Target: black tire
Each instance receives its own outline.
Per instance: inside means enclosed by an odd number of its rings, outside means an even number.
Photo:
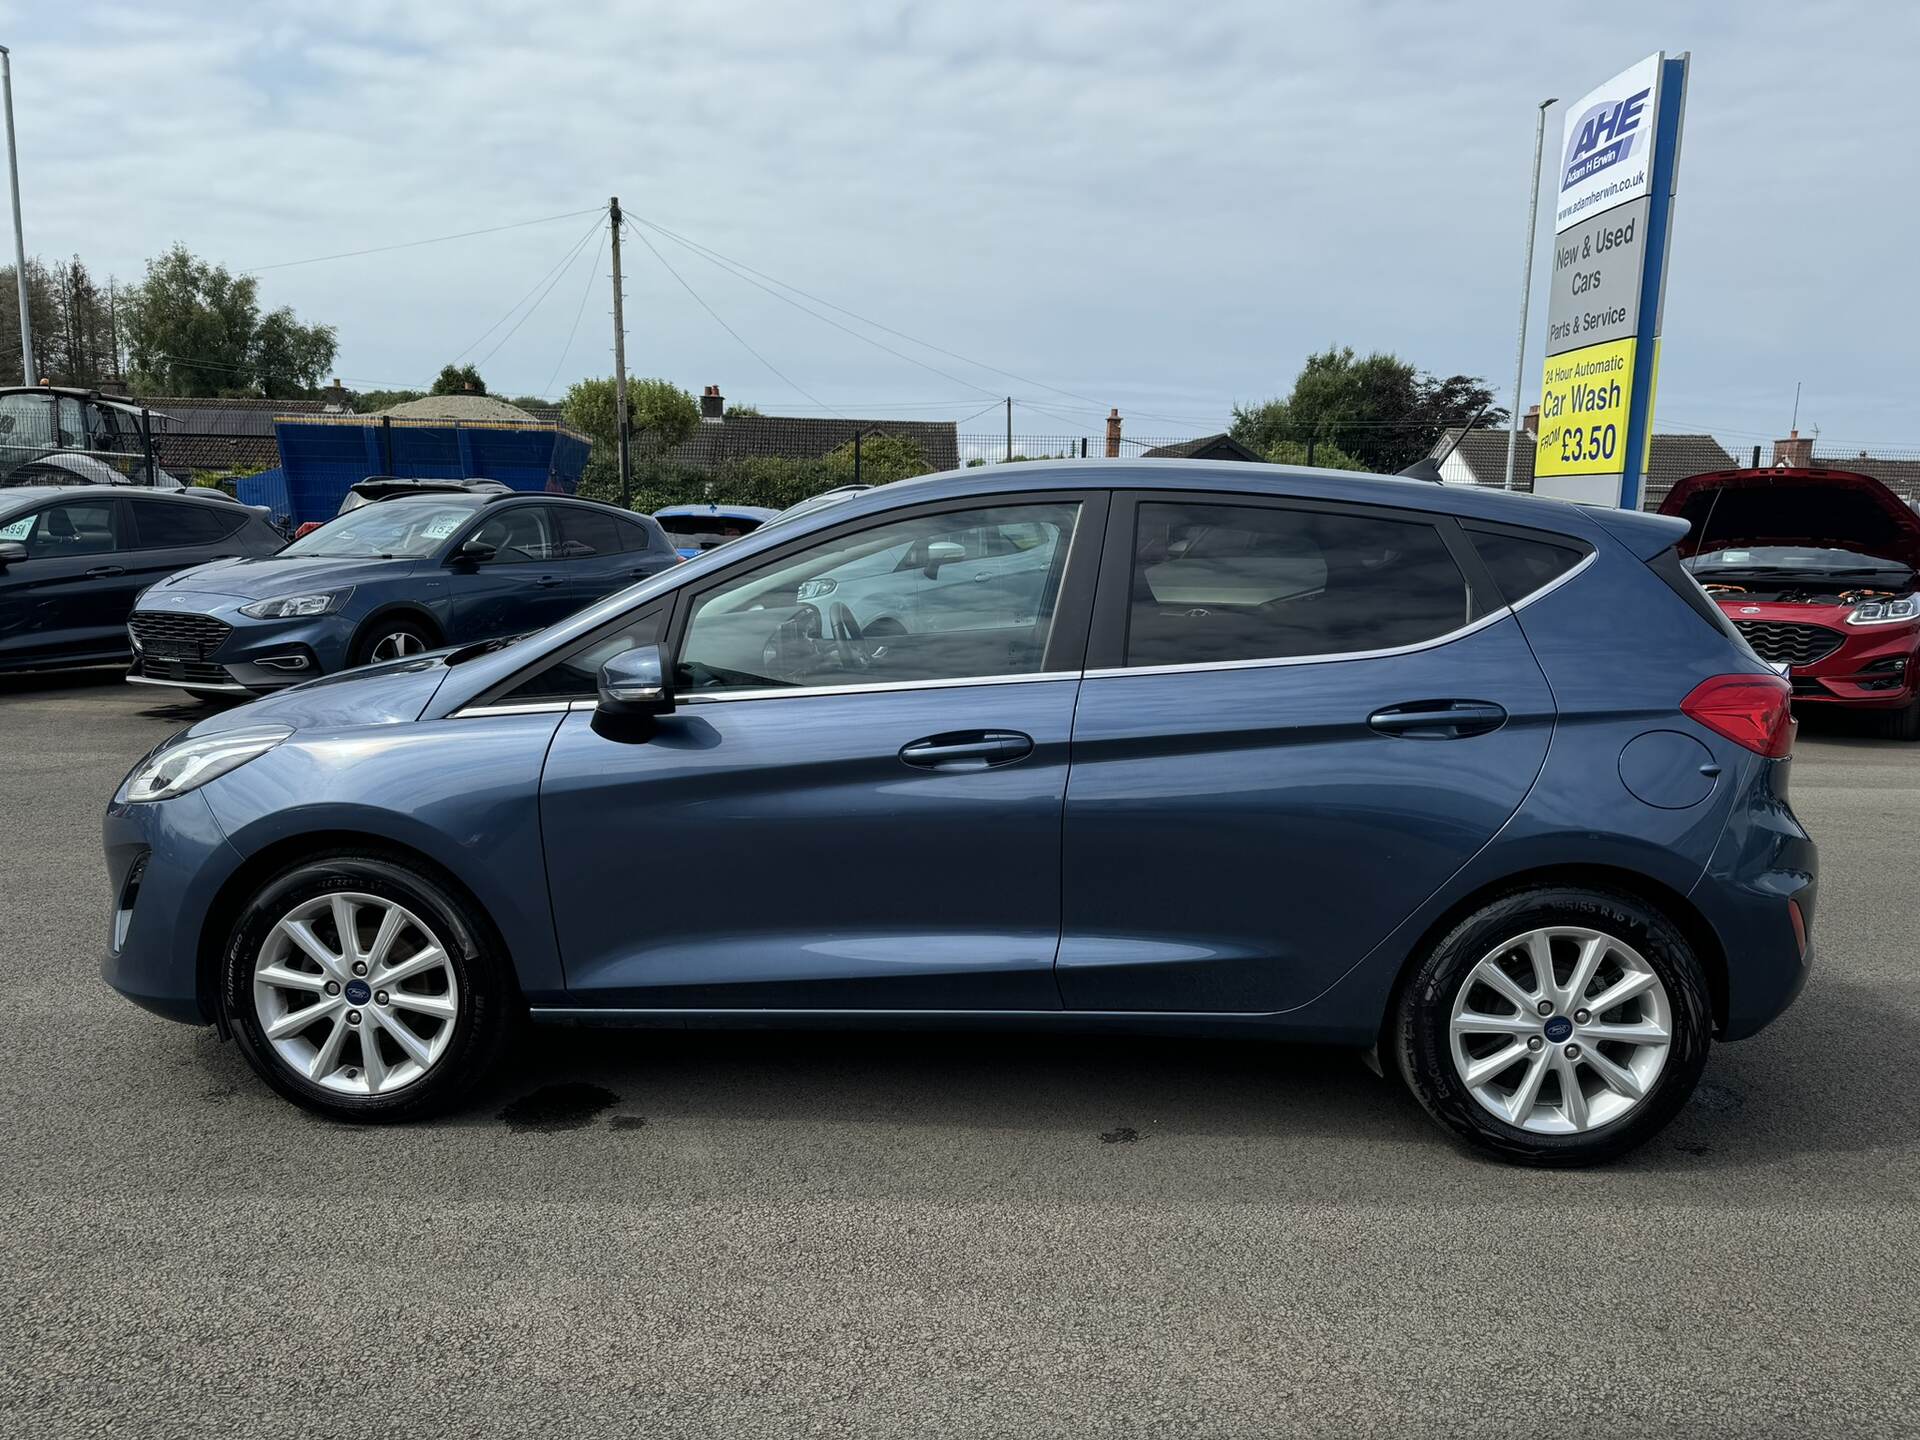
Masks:
[[[374,619],[366,625],[354,643],[351,664],[356,667],[437,648],[442,642],[433,627],[413,616],[392,616]],[[400,653],[391,655],[375,655],[384,643],[400,641]]]
[[[1920,692],[1905,706],[1896,710],[1884,712],[1878,717],[1880,732],[1886,738],[1904,741],[1920,740]]]
[[[1644,1143],[1667,1124],[1692,1094],[1708,1058],[1712,1029],[1710,993],[1700,961],[1678,928],[1664,914],[1631,896],[1606,890],[1554,886],[1517,891],[1487,904],[1455,925],[1405,979],[1392,1025],[1392,1043],[1403,1078],[1425,1110],[1467,1146],[1514,1164],[1567,1167],[1604,1163]],[[1664,985],[1671,1012],[1670,1039],[1665,1063],[1644,1096],[1623,1116],[1579,1133],[1549,1134],[1524,1129],[1495,1115],[1477,1100],[1454,1064],[1449,1031],[1453,1003],[1470,970],[1497,948],[1531,931],[1554,926],[1572,926],[1602,932],[1635,949]]]
[[[409,1121],[437,1113],[455,1104],[478,1078],[497,1063],[521,1006],[509,963],[484,916],[427,867],[389,856],[365,853],[338,853],[311,858],[280,872],[261,886],[242,908],[230,934],[220,974],[220,999],[226,1023],[251,1067],[280,1095],[316,1113],[357,1123]],[[304,902],[349,890],[401,904],[431,927],[445,953],[458,988],[458,1003],[447,1045],[424,1075],[387,1094],[349,1095],[321,1085],[294,1070],[267,1038],[253,1002],[254,973],[263,945],[282,918]]]

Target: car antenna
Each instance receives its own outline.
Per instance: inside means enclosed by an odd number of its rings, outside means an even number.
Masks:
[[[1461,428],[1452,443],[1438,456],[1424,456],[1396,472],[1399,476],[1444,484],[1441,467],[1456,451],[1468,432],[1477,427],[1479,421],[1487,413],[1488,405],[1483,405],[1465,426]]]

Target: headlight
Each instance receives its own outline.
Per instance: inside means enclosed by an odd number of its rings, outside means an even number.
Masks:
[[[342,590],[274,598],[255,602],[240,608],[240,614],[257,619],[272,619],[317,616],[329,613],[339,607],[353,593],[350,587]]]
[[[1920,593],[1886,601],[1871,601],[1860,604],[1847,616],[1847,623],[1853,625],[1873,625],[1909,622],[1920,618]]]
[[[797,598],[801,601],[811,601],[833,593],[837,588],[837,582],[831,578],[820,578],[804,582],[798,587]]]
[[[255,726],[179,741],[152,753],[128,776],[115,800],[131,802],[149,802],[171,798],[196,788],[267,752],[294,733],[288,726]]]

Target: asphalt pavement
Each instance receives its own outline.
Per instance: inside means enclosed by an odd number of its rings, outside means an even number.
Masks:
[[[1823,846],[1817,970],[1798,1006],[1759,1038],[1716,1049],[1697,1097],[1663,1136],[1621,1165],[1574,1174],[1515,1171],[1456,1151],[1404,1093],[1341,1052],[1120,1037],[540,1032],[460,1114],[411,1129],[342,1127],[275,1099],[215,1035],[155,1019],[115,997],[97,978],[108,907],[97,825],[106,796],[139,754],[202,711],[105,676],[0,682],[0,1435],[498,1434],[748,1436],[1920,1434],[1920,750],[1825,729],[1801,736],[1793,803]]]

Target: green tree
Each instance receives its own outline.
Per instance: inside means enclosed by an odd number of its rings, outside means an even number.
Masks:
[[[1491,405],[1492,396],[1482,380],[1458,374],[1441,380],[1392,354],[1379,352],[1360,358],[1350,346],[1309,355],[1287,397],[1248,407],[1235,406],[1232,435],[1273,460],[1303,453],[1308,442],[1313,442],[1316,464],[1332,465],[1336,455],[1353,467],[1390,474],[1428,453],[1445,428],[1467,424],[1484,408],[1483,425],[1504,424],[1507,413]]]
[[[878,485],[931,472],[932,468],[921,448],[909,438],[873,433],[860,438],[859,474],[861,483]],[[853,483],[855,466],[854,442],[850,441],[826,455],[823,462],[830,480],[822,489]]]
[[[553,403],[544,396],[523,395],[513,397],[507,402],[518,408],[531,411],[541,409],[549,408]]]
[[[354,410],[358,413],[367,414],[388,409],[395,405],[424,397],[425,392],[411,389],[382,389],[354,392],[351,397]]]
[[[261,314],[257,280],[196,258],[178,243],[148,264],[143,282],[126,293],[125,316],[130,379],[137,391],[192,396],[259,394],[277,399],[313,390],[327,373],[337,351],[337,334],[332,326],[300,324],[288,307]]]
[[[698,403],[689,392],[663,379],[628,378],[628,417],[630,442],[635,456],[660,457],[690,437],[701,423]],[[617,455],[615,383],[611,377],[582,380],[570,387],[562,403],[562,418],[568,426],[588,436],[595,444],[597,454],[603,449],[610,458]]]
[[[462,394],[486,395],[488,391],[485,382],[473,364],[458,366],[449,363],[441,370],[427,393],[436,396]]]
[[[727,404],[722,415],[725,419],[762,418],[762,412],[755,406],[751,404]]]

